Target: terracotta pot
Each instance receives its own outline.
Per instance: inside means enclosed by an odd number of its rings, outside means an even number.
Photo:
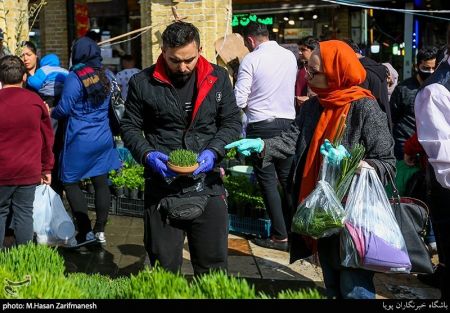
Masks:
[[[199,166],[199,164],[198,163],[192,166],[184,167],[177,166],[172,164],[169,161],[168,163],[168,167],[174,172],[180,175],[188,175],[193,173]]]

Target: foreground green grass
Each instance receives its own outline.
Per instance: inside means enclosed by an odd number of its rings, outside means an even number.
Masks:
[[[6,250],[0,251],[0,282],[4,282],[5,287],[0,290],[0,298],[19,299],[271,299],[271,297],[261,292],[257,293],[253,285],[251,285],[244,279],[228,276],[222,272],[216,272],[196,277],[189,282],[183,275],[167,272],[159,267],[152,269],[146,269],[135,275],[114,279],[98,274],[73,273],[65,275],[64,260],[55,249],[46,246],[30,244]],[[320,299],[321,297],[317,290],[304,290],[298,291],[286,290],[278,294],[275,298],[282,299]]]

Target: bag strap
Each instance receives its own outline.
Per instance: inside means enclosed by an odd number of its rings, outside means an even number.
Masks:
[[[389,179],[391,183],[393,192],[393,198],[395,203],[396,201],[396,204],[400,204],[401,203],[401,199],[397,188],[394,180],[389,170],[383,161],[380,161],[387,173]]]

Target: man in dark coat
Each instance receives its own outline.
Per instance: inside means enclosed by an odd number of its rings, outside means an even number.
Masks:
[[[135,158],[144,164],[146,183],[145,190],[144,243],[152,265],[158,262],[163,268],[175,272],[180,271],[183,260],[183,247],[185,234],[187,234],[193,267],[195,274],[205,273],[212,269],[227,269],[228,214],[224,187],[220,175],[218,165],[225,154],[224,146],[238,138],[242,127],[240,115],[227,72],[223,69],[210,63],[200,55],[201,49],[198,29],[192,23],[176,22],[167,27],[162,36],[163,44],[161,53],[156,64],[133,76],[130,80],[125,114],[122,123],[123,141]],[[167,218],[167,212],[160,210],[159,204],[175,198],[191,201],[193,197],[204,197],[208,197],[203,214],[191,220],[178,220]],[[190,176],[177,176],[167,167],[168,155],[175,149],[188,149],[200,154],[197,160],[200,166]],[[191,203],[195,207],[201,203]]]
[[[434,47],[427,48],[423,48],[418,51],[416,64],[415,68],[416,74],[398,84],[394,90],[390,100],[390,104],[392,116],[393,128],[393,134],[395,142],[394,152],[397,160],[404,160],[404,153],[403,148],[405,141],[409,139],[415,132],[416,128],[414,109],[414,100],[419,89],[423,85],[425,81],[434,71],[437,65],[436,58],[438,50]]]
[[[361,87],[371,91],[381,108],[387,115],[390,128],[392,128],[392,122],[389,101],[387,81],[387,75],[386,68],[382,64],[375,61],[365,56],[363,56],[361,50],[358,45],[351,40],[347,40],[346,42],[355,52],[360,62],[363,66],[366,71],[366,78],[364,82],[360,85]]]

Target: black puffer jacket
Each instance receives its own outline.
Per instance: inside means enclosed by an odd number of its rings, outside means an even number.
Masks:
[[[158,151],[168,154],[175,149],[188,149],[198,152],[208,149],[214,150],[218,157],[217,164],[225,153],[224,146],[239,138],[241,127],[240,111],[236,104],[235,98],[227,72],[218,66],[210,64],[206,59],[200,57],[197,64],[197,94],[190,125],[186,125],[186,114],[179,103],[177,92],[170,82],[165,71],[164,61],[161,55],[156,64],[133,76],[130,80],[125,112],[121,125],[123,141],[135,159],[143,163],[145,157],[149,152]],[[168,187],[159,175],[153,173],[146,167],[145,176],[155,181],[154,186],[163,188]],[[209,172],[207,176],[207,184],[221,184],[218,173]]]

